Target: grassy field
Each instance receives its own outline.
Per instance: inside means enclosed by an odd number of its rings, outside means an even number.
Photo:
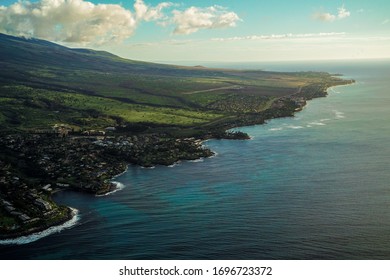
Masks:
[[[299,73],[282,73],[258,71],[237,71],[222,69],[209,69],[201,67],[184,67],[141,62],[123,59],[108,53],[82,49],[71,49],[41,40],[18,38],[0,34],[0,120],[0,128],[7,130],[11,129],[24,130],[35,128],[48,128],[58,123],[67,124],[77,129],[99,129],[109,126],[149,123],[155,126],[194,127],[226,118],[232,118],[236,114],[259,113],[269,108],[278,98],[296,93],[310,85],[318,85],[331,84],[338,80],[326,73],[303,72]]]

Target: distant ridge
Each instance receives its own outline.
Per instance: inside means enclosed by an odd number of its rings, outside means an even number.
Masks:
[[[77,49],[68,48],[58,44],[43,40],[32,38],[17,37],[3,34],[0,33],[0,53],[1,63],[5,63],[22,62],[26,64],[53,66],[79,68],[100,69],[103,67],[109,67],[112,71],[115,68],[123,68],[124,64],[128,64],[134,61],[122,59],[117,56],[107,52],[76,48]]]

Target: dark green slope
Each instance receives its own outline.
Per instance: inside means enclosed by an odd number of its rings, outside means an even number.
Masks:
[[[101,70],[105,67],[115,68],[118,72],[122,68],[128,65],[129,61],[126,63],[114,63],[120,58],[107,52],[84,49],[71,49],[57,44],[42,40],[31,38],[16,37],[3,34],[0,34],[0,45],[1,47],[0,56],[2,64],[14,64],[23,65],[27,67],[34,67],[38,66],[51,67],[58,67],[78,69],[82,69]]]
[[[0,34],[0,99],[0,104],[2,111],[0,115],[0,122],[3,126],[10,127],[16,126],[21,128],[46,127],[62,121],[69,124],[80,127],[100,127],[106,125],[115,125],[118,119],[133,122],[148,122],[166,124],[176,123],[173,119],[177,119],[177,124],[188,124],[194,114],[190,112],[182,112],[178,111],[179,117],[174,113],[165,111],[169,108],[200,108],[197,104],[170,91],[175,88],[174,81],[179,75],[183,77],[194,77],[194,71],[183,69],[179,67],[140,62],[123,59],[107,52],[84,49],[72,49],[42,40],[21,38]],[[210,117],[207,114],[194,118],[194,123],[208,121]],[[66,98],[72,95],[74,99],[73,104]],[[191,84],[193,81],[184,81],[183,83]],[[61,116],[52,114],[59,111]],[[206,75],[199,71],[195,71],[202,75]]]
[[[237,119],[247,119],[248,114],[258,114],[272,107],[275,102],[284,97],[299,92],[304,92],[307,87],[312,91],[322,91],[331,84],[339,83],[340,79],[334,78],[326,73],[281,73],[258,71],[235,71],[223,69],[210,69],[202,67],[185,67],[157,64],[124,59],[106,52],[86,49],[72,49],[43,40],[22,38],[0,34],[0,128],[4,130],[15,129],[22,130],[40,128],[48,128],[59,123],[67,124],[77,129],[97,129],[107,126],[138,125],[149,127],[193,128],[215,126]]]
[[[147,72],[147,74],[155,74],[164,71],[164,75],[173,76],[178,74],[185,75],[208,75],[198,69],[194,68],[190,70],[186,70],[182,67],[171,66],[124,59],[110,53],[103,51],[99,51],[87,49],[72,49],[57,44],[42,40],[31,38],[14,37],[0,33],[0,54],[1,64],[11,67],[15,64],[29,68],[38,67],[49,67],[53,69],[58,68],[63,69],[101,71],[118,72],[126,71],[130,73],[139,73]]]

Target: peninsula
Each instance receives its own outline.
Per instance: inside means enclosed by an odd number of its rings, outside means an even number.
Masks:
[[[0,34],[0,161],[0,239],[8,239],[30,234],[63,223],[72,218],[72,210],[66,206],[57,205],[51,198],[52,192],[60,190],[75,190],[100,195],[110,192],[116,188],[111,179],[116,175],[125,171],[128,164],[135,164],[146,167],[157,165],[171,165],[181,160],[192,160],[213,155],[213,152],[203,146],[202,141],[208,139],[249,139],[247,134],[239,132],[228,132],[231,128],[248,125],[261,124],[272,118],[290,117],[303,108],[309,99],[326,96],[328,87],[353,83],[330,73],[313,72],[280,73],[264,71],[243,71],[166,65],[127,60],[106,52],[83,49],[72,49],[43,40],[21,38]]]

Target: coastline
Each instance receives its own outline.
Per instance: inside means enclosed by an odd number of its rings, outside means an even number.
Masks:
[[[239,128],[242,127],[258,125],[263,125],[268,121],[273,119],[282,118],[294,117],[296,112],[297,113],[305,109],[308,105],[308,101],[313,99],[327,97],[329,93],[329,90],[331,90],[335,93],[339,93],[332,90],[333,88],[352,85],[356,83],[356,81],[352,79],[347,79],[345,80],[340,80],[340,83],[332,85],[326,85],[322,91],[315,92],[311,94],[306,95],[303,91],[292,94],[289,98],[299,97],[303,99],[298,101],[294,101],[295,105],[292,109],[290,108],[284,112],[278,112],[275,114],[267,112],[265,118],[261,118],[258,122],[250,122],[246,124],[241,124],[238,126],[228,126],[225,130],[237,130],[239,133]],[[212,139],[235,139],[233,138],[214,138],[212,137],[205,140],[206,141]],[[240,140],[250,140],[253,138],[248,134],[246,139],[237,139]],[[281,100],[284,98],[282,96]]]
[[[121,190],[125,187],[122,183],[115,181],[114,180],[120,176],[126,173],[128,169],[128,165],[127,165],[124,171],[114,176],[109,180],[110,184],[114,185],[114,187],[110,188],[110,190],[105,193],[99,194],[95,194],[96,197],[102,197],[110,195],[117,192]]]
[[[67,220],[60,222],[62,223],[55,224],[45,228],[37,228],[27,233],[23,233],[15,234],[15,236],[10,236],[5,239],[0,239],[0,245],[22,245],[37,241],[38,240],[53,234],[58,233],[66,229],[74,227],[80,219],[78,210],[74,208],[68,207],[70,215],[69,215]]]
[[[102,197],[110,195],[119,191],[123,189],[124,187],[125,189],[125,185],[122,184],[122,183],[114,181],[109,182],[114,185],[115,185],[115,188],[111,188],[113,189],[105,193],[101,194],[96,194],[95,197]],[[125,173],[126,172],[122,172],[121,174]],[[114,176],[117,177],[119,176]]]
[[[204,142],[210,139],[232,139],[247,140],[251,138],[247,135],[242,135],[241,131],[237,133],[231,133],[227,131],[231,129],[236,129],[243,126],[258,125],[264,124],[268,120],[276,118],[293,117],[295,113],[304,109],[308,100],[320,97],[324,97],[328,94],[328,90],[338,86],[346,86],[354,83],[354,80],[343,80],[344,84],[329,85],[323,92],[317,92],[309,96],[301,95],[299,102],[294,101],[292,105],[290,104],[292,99],[281,99],[283,104],[287,104],[287,109],[283,108],[270,108],[275,110],[265,112],[258,117],[242,123],[239,122],[239,126],[228,124],[224,126],[225,134],[213,134],[205,136],[203,139],[195,139],[197,138],[186,139],[188,145],[186,149],[189,147],[196,148],[193,153],[185,153],[185,155],[178,155],[176,159],[167,160],[156,158],[157,163],[147,162],[143,164],[142,162],[132,162],[130,159],[127,165],[122,157],[114,161],[115,165],[111,167],[111,172],[115,170],[120,172],[104,182],[100,189],[95,192],[95,197],[100,197],[110,195],[123,189],[124,185],[119,182],[113,181],[118,177],[125,173],[128,168],[128,164],[136,164],[144,168],[153,168],[159,164],[171,167],[175,166],[182,160],[187,160],[193,162],[201,162],[205,158],[216,157],[216,153],[203,146]],[[47,236],[75,226],[79,219],[78,210],[67,207],[70,211],[66,219],[61,221],[57,224],[30,229],[22,232],[10,234],[2,239],[0,239],[0,245],[20,245],[36,241]],[[298,94],[294,94],[293,97],[296,98]],[[87,189],[80,189],[85,191]]]

